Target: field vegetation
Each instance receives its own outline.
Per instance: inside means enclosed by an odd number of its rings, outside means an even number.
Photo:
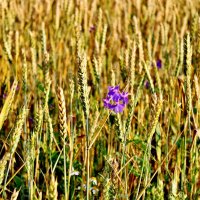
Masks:
[[[166,199],[175,200],[200,200],[200,91],[199,86],[200,68],[200,0],[38,0],[0,0],[0,199],[40,200],[44,199],[53,200],[59,199],[68,200],[73,199],[122,200],[162,200]]]

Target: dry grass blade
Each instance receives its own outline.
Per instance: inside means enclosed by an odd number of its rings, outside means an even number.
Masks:
[[[20,190],[17,191],[15,188],[11,197],[11,200],[17,200]]]

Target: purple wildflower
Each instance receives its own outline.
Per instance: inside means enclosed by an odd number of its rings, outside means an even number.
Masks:
[[[31,117],[29,117],[28,120],[31,125],[35,124],[34,123],[34,119]]]
[[[19,84],[18,86],[17,84],[16,91],[18,91],[20,87],[19,88]]]
[[[146,89],[150,88],[149,87],[149,81],[146,80],[144,86],[145,84]]]
[[[96,28],[95,27],[93,24],[91,27],[90,25],[89,32],[94,32]]]
[[[159,58],[156,62],[156,65],[158,69],[161,69],[162,67],[162,62]]]
[[[3,95],[3,99],[6,99],[7,95],[7,93],[4,93]]]
[[[104,100],[103,98],[104,106],[104,107],[109,109],[115,112],[116,113],[122,112],[126,104],[127,106],[128,102],[128,93],[126,92],[122,92],[122,94],[119,90],[119,86],[109,86],[108,89],[109,91],[106,98]]]

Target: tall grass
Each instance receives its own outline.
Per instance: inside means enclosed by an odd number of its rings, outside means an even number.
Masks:
[[[200,119],[199,62],[200,54],[200,4],[198,0],[181,0],[177,1],[167,0],[137,0],[133,1],[85,0],[81,1],[63,0],[50,0],[46,1],[34,0],[25,1],[11,0],[1,0],[0,5],[0,116],[0,197],[4,199],[103,199],[189,199],[194,200],[200,198],[200,131],[199,127]],[[122,90],[129,93],[129,102],[122,113],[117,114],[103,106],[103,99],[107,95],[108,86],[119,85]]]

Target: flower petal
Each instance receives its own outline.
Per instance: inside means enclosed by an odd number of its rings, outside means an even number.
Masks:
[[[104,107],[109,108],[110,101],[110,97],[109,99],[108,96],[104,99],[103,98],[104,106]]]
[[[128,104],[128,92],[122,92],[120,95],[120,100],[124,102],[122,103]]]
[[[124,104],[117,104],[117,106],[116,104],[113,110],[113,111],[117,113],[122,112],[123,112],[124,106],[125,108]]]
[[[119,93],[119,86],[108,86],[108,91],[109,89],[108,95],[112,95],[111,96],[115,94],[115,93]]]

